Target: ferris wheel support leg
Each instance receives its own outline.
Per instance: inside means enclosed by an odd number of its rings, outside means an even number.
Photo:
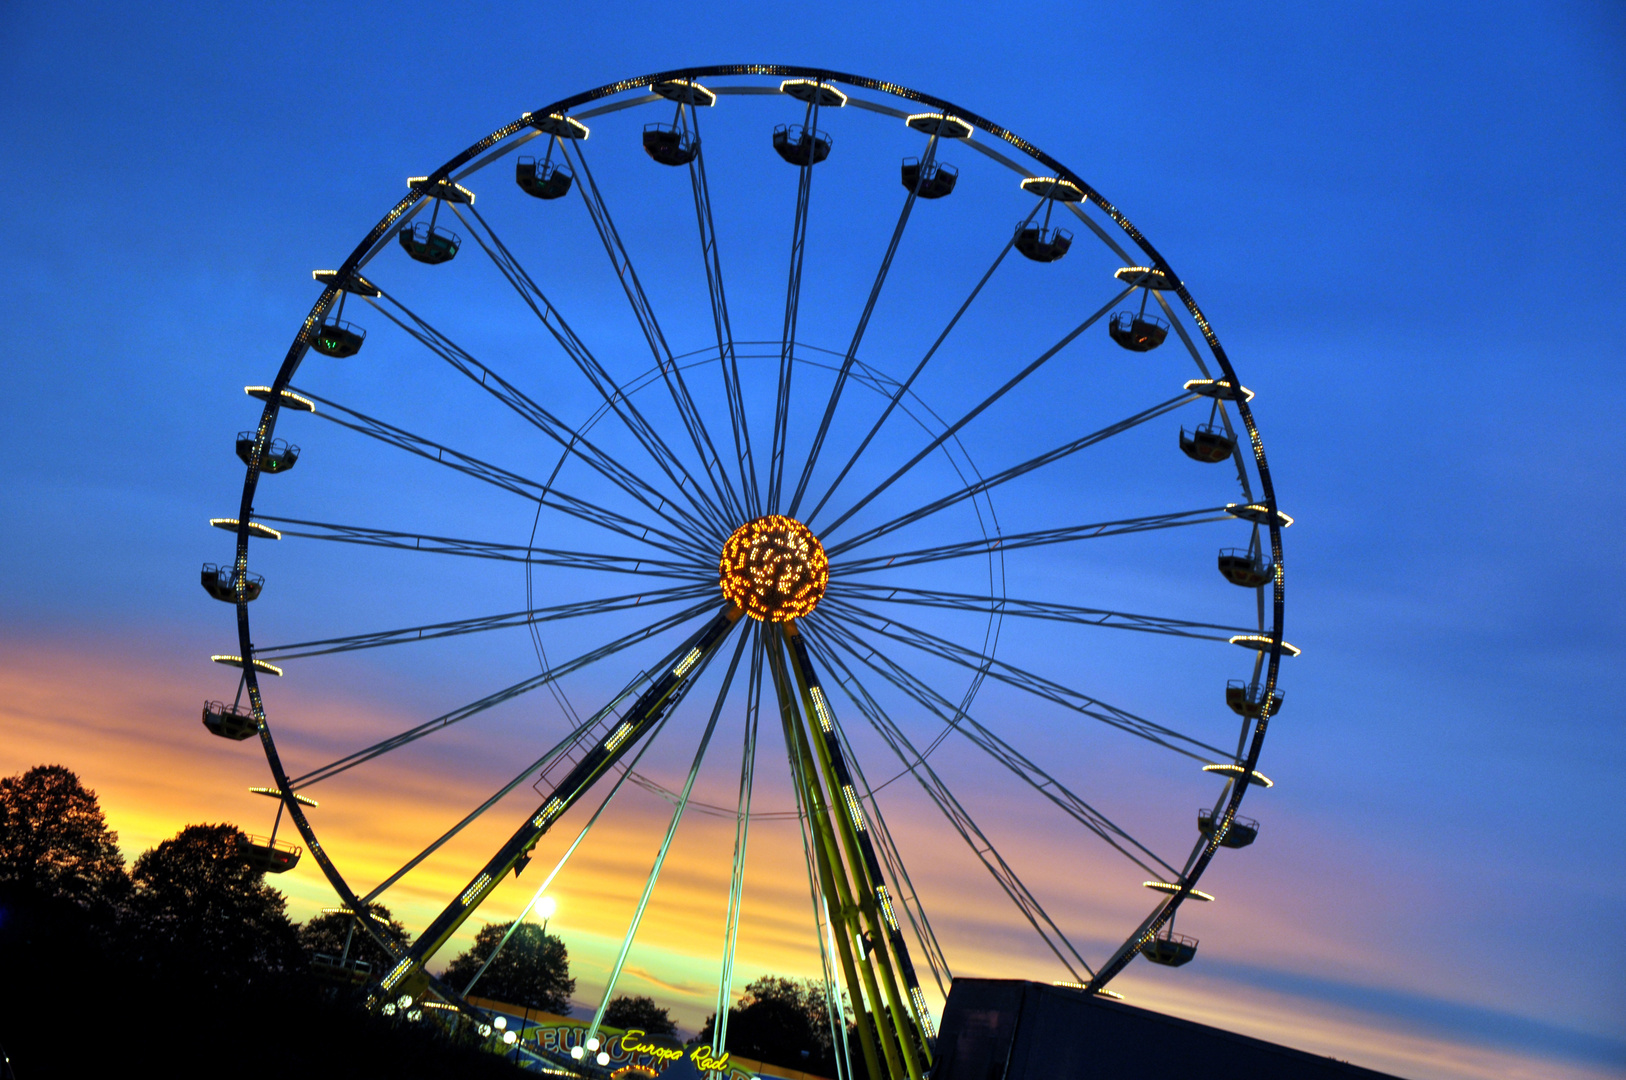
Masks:
[[[832,934],[847,990],[852,1002],[854,1019],[869,1078],[898,1076],[896,1052],[873,1025],[874,1014],[866,1005],[866,981],[869,985],[868,1000],[878,1004],[879,996],[870,980],[861,979],[853,951],[855,925],[850,898],[832,864],[833,846],[823,799],[809,767],[811,754],[802,734],[790,676],[786,669],[781,634],[768,632],[768,659],[780,710],[792,775],[806,819],[820,887],[827,909],[833,906],[836,931]],[[878,1046],[889,1068],[883,1072]]]
[[[793,622],[785,625],[787,648],[809,722],[819,768],[838,808],[834,814],[853,874],[856,894],[871,940],[893,1027],[904,1057],[910,1080],[918,1080],[931,1066],[929,1023],[920,1005],[923,999],[908,949],[894,916],[880,864],[836,730],[834,713],[820,685],[805,644]],[[908,992],[899,988],[900,973]]]
[[[556,822],[585,792],[634,746],[681,697],[744,612],[731,604],[675,651],[676,663],[653,681],[599,745],[587,753],[559,783],[543,803],[484,866],[482,870],[417,939],[379,983],[373,997],[383,997],[398,992],[418,996],[430,983],[424,965]]]

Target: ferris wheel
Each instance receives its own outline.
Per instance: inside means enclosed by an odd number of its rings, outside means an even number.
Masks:
[[[612,83],[522,115],[421,177],[332,271],[274,378],[245,390],[264,405],[235,448],[247,468],[237,515],[211,520],[237,538],[233,560],[203,567],[204,589],[236,609],[238,646],[213,660],[242,670],[236,702],[207,702],[203,723],[224,739],[261,739],[279,824],[244,853],[272,873],[313,858],[343,904],[394,958],[371,978],[378,1001],[464,1003],[471,986],[448,986],[425,967],[493,892],[537,856],[559,857],[545,887],[627,785],[662,799],[672,812],[602,1000],[608,1002],[685,812],[733,818],[732,880],[719,905],[718,1054],[723,1047],[754,821],[795,821],[807,870],[810,931],[834,1016],[850,1020],[869,1075],[919,1078],[930,1068],[934,1005],[947,993],[956,948],[931,922],[961,899],[916,887],[921,863],[966,867],[965,890],[1008,899],[1065,981],[1097,994],[1137,956],[1171,968],[1194,959],[1198,942],[1173,928],[1214,858],[1254,843],[1260,825],[1238,814],[1281,700],[1284,526],[1246,389],[1191,294],[1151,243],[1082,177],[1014,134],[956,105],[882,80],[773,64],[684,69]],[[386,874],[325,843],[315,793],[423,775],[423,799],[444,790],[449,829],[377,843],[404,845]],[[410,684],[425,698],[493,674],[492,687],[394,731],[284,720],[273,685],[286,672],[368,696]],[[367,907],[493,814],[508,837],[466,864],[439,912],[402,948]],[[1060,858],[1116,897],[1092,913],[1055,881]],[[506,771],[469,806],[455,772],[482,752]],[[887,822],[933,827],[924,850]],[[1105,931],[1102,920],[1137,903],[1138,914]]]

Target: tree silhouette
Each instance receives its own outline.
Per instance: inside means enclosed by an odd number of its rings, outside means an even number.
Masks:
[[[522,923],[476,985],[472,993],[502,1002],[568,1015],[576,981],[569,974],[568,952],[560,938],[550,935],[544,936],[542,928],[534,923]],[[477,934],[472,948],[455,958],[446,968],[444,979],[459,992],[476,973],[513,923],[486,923]]]
[[[338,959],[345,954],[348,939],[348,960],[369,962],[376,971],[391,959],[385,951],[351,915],[341,912],[330,912],[317,915],[299,928],[300,943],[308,955],[322,954]],[[369,912],[387,927],[394,941],[404,947],[407,942],[406,929],[383,904],[375,903],[368,905]]]
[[[828,1012],[822,984],[810,978],[799,982],[783,977],[763,976],[748,984],[738,1004],[729,1009],[726,1051],[765,1062],[826,1075],[833,1075],[834,1056]],[[701,1042],[710,1042],[714,1035],[716,1014],[709,1016],[698,1037]]]
[[[657,1005],[651,997],[618,995],[608,1003],[603,1019],[604,1024],[625,1030],[636,1028],[655,1035],[672,1035],[675,1031],[675,1023],[670,1016],[668,1010]]]
[[[244,835],[234,825],[190,825],[137,858],[132,873],[135,888],[129,903],[130,937],[140,952],[140,959],[159,972],[192,982],[200,988],[238,986],[260,982],[299,967],[299,936],[285,913],[285,900],[243,856]]]
[[[108,915],[127,893],[129,884],[116,836],[107,826],[94,792],[84,787],[75,773],[60,765],[40,765],[22,774],[0,779],[0,884],[31,892],[43,898],[65,901],[101,915]]]

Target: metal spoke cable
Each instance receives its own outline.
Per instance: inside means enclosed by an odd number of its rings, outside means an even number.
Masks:
[[[278,661],[464,635],[657,605],[696,600],[713,595],[716,586],[698,584],[570,603],[488,616],[267,647],[256,651],[255,656]]]
[[[736,816],[736,829],[723,954],[714,1023],[713,1056],[720,1057],[726,1051],[728,1018],[730,1010],[735,954],[743,897],[743,883],[753,789],[758,730],[764,651],[760,626],[752,631],[752,658],[748,681],[739,791]]]
[[[874,789],[870,785],[843,726],[835,722],[834,728],[849,767],[856,780],[862,802],[867,808],[868,824],[885,869],[886,879],[890,881],[931,970],[940,993],[946,998],[952,974],[899,851],[887,825]],[[827,670],[830,666],[823,653],[815,650]]]
[[[1161,878],[1161,873],[1125,847],[1125,842],[1178,878],[1178,870],[989,729],[962,708],[958,708],[892,659],[853,635],[836,631],[831,635],[874,671],[1001,764],[1039,793],[1142,869]],[[862,649],[872,649],[867,657],[860,654]]]
[[[1036,214],[1038,203],[1004,246],[908,377],[898,385],[885,408],[808,516],[805,522],[810,525],[830,499],[916,381],[1014,246],[1015,238]]]
[[[1234,520],[1222,507],[1150,515],[1145,517],[1059,527],[940,545],[913,550],[846,560],[831,560],[832,577],[921,564],[990,553],[1175,527]]]
[[[471,204],[468,209],[490,240],[489,247],[478,229],[470,228],[470,232],[525,302],[602,398],[603,402],[619,419],[691,505],[714,529],[723,527],[724,517],[676,454],[634,404],[627,389],[619,384],[579,337],[492,228]]]
[[[608,793],[568,847],[483,963],[460,993],[466,998],[517,929],[545,894],[548,888],[566,865],[572,856],[635,769],[642,757],[660,734],[670,714],[662,716],[636,751],[630,763],[625,766]]]
[[[398,734],[290,780],[289,790],[299,789],[329,778],[505,702],[547,685],[558,679],[714,609],[715,601],[702,602],[541,673],[516,683]]]
[[[565,149],[567,161],[572,150],[582,183],[576,184],[612,264],[612,268],[623,288],[687,432],[722,508],[743,519],[744,510],[727,481],[726,473],[721,474],[719,456],[684,381],[681,369],[674,358],[586,161],[581,147],[568,140]]]
[[[254,521],[302,527],[280,530],[282,536],[341,542],[401,550],[453,555],[571,569],[581,569],[667,578],[688,578],[714,582],[716,575],[712,569],[697,570],[694,563],[536,547],[395,531],[364,526],[339,524],[257,514]]]
[[[466,377],[560,445],[566,453],[554,471],[555,475],[570,456],[574,455],[607,480],[678,529],[699,530],[705,528],[677,503],[673,502],[569,425],[539,404],[391,295],[380,290],[380,296],[398,308],[412,324],[404,322],[383,305],[369,298],[369,302],[385,316]],[[477,240],[483,244],[478,232],[471,229]]]
[[[699,134],[699,112],[691,100],[687,111],[697,149],[688,166],[694,195],[702,255],[706,271],[721,374],[726,396],[739,471],[742,497],[749,515],[754,518],[762,514],[746,409],[740,382],[738,362],[727,304],[706,172],[704,143]]]
[[[795,517],[826,438],[840,398],[915,204],[921,187],[927,180],[937,149],[939,134],[933,131],[922,159],[915,184],[909,191],[831,391],[825,410],[804,463],[800,478],[787,512],[788,516]]]
[[[655,886],[657,882],[693,787],[749,639],[749,635],[742,634],[723,680],[708,722],[695,753],[679,802],[675,808],[615,962],[611,969],[601,1002],[587,1030],[585,1039],[590,1040],[596,1036]]]
[[[707,558],[705,550],[687,537],[676,535],[602,508],[589,501],[570,496],[550,485],[540,483],[349,408],[305,390],[297,390],[301,395],[354,418],[352,422],[323,412],[315,414],[329,421],[471,476],[535,502],[681,557]]]
[[[1180,754],[1205,763],[1230,758],[1226,751],[1006,662],[989,657],[922,630],[851,603],[827,600],[838,614],[846,616],[850,623],[870,632],[979,672],[986,671],[988,676]],[[854,642],[880,656],[872,643],[862,641],[854,636]],[[1187,746],[1197,748],[1204,753],[1196,753]]]
[[[790,396],[806,237],[814,164],[810,153],[809,160],[800,167],[792,233],[791,255],[787,280],[785,311],[782,330],[769,473],[768,511],[779,512],[785,453],[787,448]],[[803,128],[816,127],[819,92],[810,96]]]
[[[1093,977],[1093,971],[1054,921],[935,772],[913,746],[902,731],[833,650],[821,647],[820,653],[846,694],[963,839],[1075,981],[1086,980],[1080,969]]]
[[[827,536],[867,505],[965,426],[1031,375],[1118,304],[1132,291],[1132,287],[1123,291],[1058,341],[999,388],[936,437],[923,449],[881,483],[851,506],[833,522],[820,531]]]
[[[838,598],[863,599],[878,602],[1015,616],[1019,617],[1148,632],[1225,642],[1235,635],[1256,633],[1255,629],[1096,609],[1041,600],[1021,599],[849,581],[832,581],[826,594]]]
[[[1057,447],[968,485],[829,548],[830,555],[836,555],[872,541],[947,508],[1095,445],[1165,414],[1195,399],[1195,395],[1184,393],[1146,409],[1108,426]]]

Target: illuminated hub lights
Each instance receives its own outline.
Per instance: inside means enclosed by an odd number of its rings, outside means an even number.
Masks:
[[[824,594],[829,578],[829,564],[822,545],[809,529],[797,520],[779,515],[768,515],[747,523],[733,533],[723,547],[719,569],[721,589],[725,597],[754,619],[770,622],[784,622],[810,615]]]

